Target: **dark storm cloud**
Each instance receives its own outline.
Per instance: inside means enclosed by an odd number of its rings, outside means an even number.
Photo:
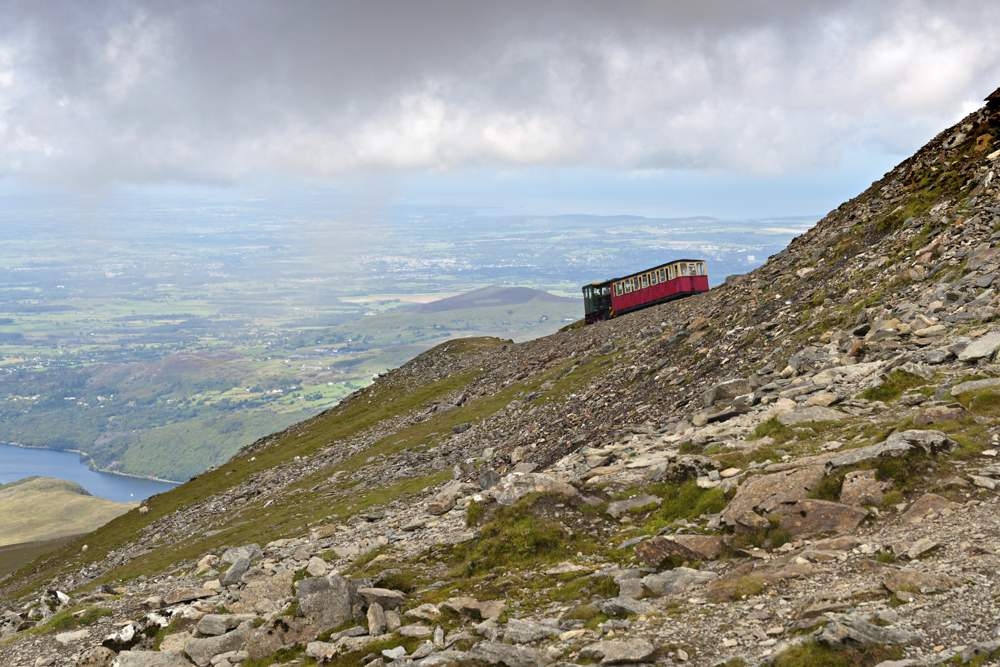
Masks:
[[[630,169],[695,168],[778,173],[806,165],[834,162],[845,144],[863,150],[902,150],[972,107],[1000,81],[1000,49],[992,32],[1000,13],[993,3],[669,2],[309,2],[218,1],[214,2],[0,2],[0,173],[85,182],[234,179],[249,175],[306,175],[332,178],[344,173],[418,168],[445,169],[467,166],[580,165]]]

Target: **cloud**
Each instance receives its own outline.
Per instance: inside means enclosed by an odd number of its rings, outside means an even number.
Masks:
[[[991,29],[1000,23],[1000,8],[995,3],[851,2],[605,2],[598,0],[490,3],[444,2],[219,0],[205,3],[51,1],[46,3],[6,1],[0,31],[0,175],[78,183],[224,181],[272,175],[336,180],[349,173],[549,165],[633,170],[688,169],[774,175],[838,162],[845,151],[861,149],[905,153],[971,108],[1000,83],[1000,45]]]

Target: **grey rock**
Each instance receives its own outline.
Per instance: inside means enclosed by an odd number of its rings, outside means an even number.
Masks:
[[[835,409],[819,406],[808,406],[797,408],[791,411],[782,413],[777,416],[777,420],[782,424],[786,426],[796,425],[810,422],[837,421],[844,419],[848,415]]]
[[[992,358],[1000,347],[1000,331],[994,331],[984,335],[973,341],[958,354],[958,359],[966,362]]]
[[[739,396],[753,392],[749,379],[743,378],[735,378],[715,385],[703,393],[702,397],[703,405],[707,408],[720,401],[733,399]]]
[[[200,667],[205,667],[211,663],[214,656],[231,651],[237,651],[243,648],[246,643],[251,631],[250,623],[245,623],[233,631],[216,637],[200,638],[192,638],[187,641],[184,647],[184,652],[190,660]]]
[[[380,604],[384,609],[398,609],[405,601],[406,595],[400,591],[390,589],[371,587],[364,587],[357,590],[357,594],[363,598],[369,604],[376,603]]]
[[[691,588],[704,584],[717,578],[717,574],[713,572],[703,571],[685,567],[680,567],[648,575],[641,579],[643,586],[653,595],[657,596],[681,594]]]
[[[369,606],[366,614],[369,634],[373,636],[379,636],[386,632],[387,626],[384,609],[378,602],[372,602]]]
[[[511,619],[504,628],[503,635],[505,641],[517,644],[524,644],[533,643],[544,639],[556,637],[560,634],[560,630],[556,626],[527,620],[515,619]]]
[[[191,663],[179,653],[171,652],[143,651],[127,651],[120,652],[111,664],[114,667],[191,667]]]
[[[579,657],[585,660],[599,660],[601,665],[633,664],[643,662],[651,658],[655,652],[655,647],[648,640],[638,638],[621,640],[608,640],[596,642],[581,649]]]
[[[475,645],[468,653],[469,659],[475,662],[471,664],[482,664],[491,667],[537,667],[551,662],[543,652],[533,648],[522,646],[516,646],[499,642],[484,641]]]
[[[612,502],[608,504],[607,513],[616,519],[627,513],[637,509],[648,507],[657,507],[662,503],[662,499],[656,496],[648,495],[641,495],[631,498]]]
[[[602,601],[599,605],[602,612],[610,616],[625,616],[635,614],[649,614],[656,610],[651,604],[634,599],[625,597],[618,597]]]
[[[253,619],[254,615],[216,614],[207,614],[199,620],[196,626],[196,630],[199,634],[207,636],[216,636],[224,634],[234,629],[244,622]]]
[[[969,381],[960,383],[951,388],[950,392],[953,397],[957,397],[965,393],[981,391],[987,389],[1000,388],[1000,378],[990,378],[986,379]]]
[[[76,667],[110,667],[116,656],[115,652],[106,647],[100,646],[96,646],[83,651],[78,659],[76,663]]]
[[[240,583],[244,574],[248,571],[251,563],[249,558],[245,557],[240,557],[230,565],[226,572],[221,579],[222,585],[228,587]]]
[[[890,627],[884,627],[871,622],[859,615],[848,615],[836,620],[832,621],[818,634],[817,639],[822,643],[833,646],[904,644],[914,641],[918,638],[915,634],[904,630]]]
[[[302,615],[319,628],[326,629],[340,625],[354,618],[354,604],[356,597],[353,585],[346,579],[338,575],[330,575],[326,577],[309,578],[299,581],[296,594]]]
[[[250,544],[242,546],[230,548],[223,552],[220,558],[223,563],[233,564],[242,558],[246,558],[252,563],[261,559],[263,555],[262,551],[259,545],[255,544]]]

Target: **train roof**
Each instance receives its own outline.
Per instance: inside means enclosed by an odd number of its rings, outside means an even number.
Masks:
[[[604,281],[597,281],[588,283],[583,287],[594,287],[603,286],[627,278],[663,268],[673,264],[689,262],[704,262],[707,260],[692,258],[684,258],[674,260],[624,275],[610,278]]]

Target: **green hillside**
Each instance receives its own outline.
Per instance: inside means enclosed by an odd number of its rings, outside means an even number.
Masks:
[[[53,540],[62,537],[90,532],[129,510],[133,506],[92,496],[76,483],[51,478],[33,477],[0,486],[0,547]]]

